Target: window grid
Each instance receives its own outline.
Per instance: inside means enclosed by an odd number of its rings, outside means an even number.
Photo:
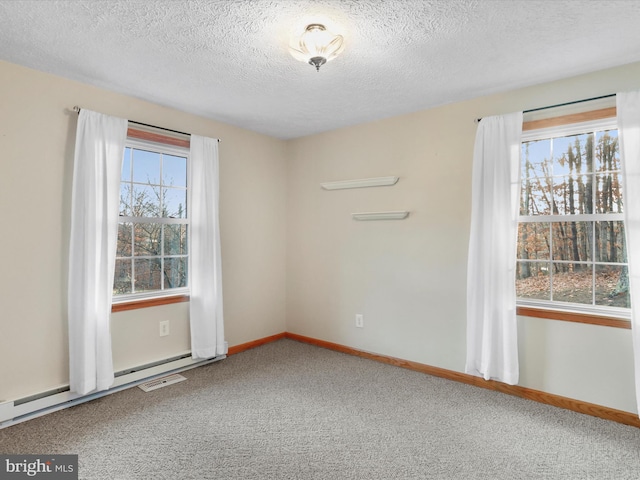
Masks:
[[[186,197],[188,186],[186,182],[188,165],[188,151],[181,148],[153,144],[149,142],[128,139],[123,156],[123,167],[129,167],[123,169],[123,178],[121,182],[121,211],[119,221],[119,238],[123,236],[128,237],[126,243],[122,244],[119,240],[119,247],[124,246],[124,251],[119,251],[116,257],[116,265],[123,264],[128,272],[127,279],[114,279],[114,300],[123,301],[161,295],[188,293],[188,251],[186,243],[189,233],[189,226]],[[159,162],[158,179],[151,179],[147,170],[146,174],[149,181],[143,182],[135,177],[135,152],[155,154]],[[184,186],[176,185],[166,181],[165,162],[166,158],[184,160],[184,170],[178,173],[183,176]],[[156,204],[146,210],[142,208],[135,209],[136,186],[151,188],[156,197]],[[180,203],[177,212],[171,211],[167,194],[172,191],[180,192],[184,201]],[[148,284],[138,286],[138,266],[147,263],[150,274]],[[159,244],[147,254],[139,250],[145,241]],[[177,251],[166,252],[167,242],[175,242],[177,238]],[[159,232],[144,232],[144,225],[159,227]],[[179,286],[172,286],[170,277],[177,272]],[[172,225],[179,226],[177,232],[168,230]],[[122,234],[124,227],[130,230]],[[157,281],[153,279],[153,275],[158,275]],[[150,284],[157,288],[147,288]],[[123,196],[123,187],[127,190]]]
[[[578,310],[589,309],[600,311],[604,308],[608,310],[618,310],[619,307],[598,304],[598,267],[616,267],[620,269],[619,285],[622,280],[622,275],[626,273],[626,251],[624,245],[624,237],[620,238],[620,231],[616,241],[621,243],[622,261],[607,261],[600,256],[597,232],[607,224],[610,229],[607,233],[616,231],[613,222],[621,222],[625,219],[621,211],[622,201],[619,197],[615,206],[618,211],[614,213],[602,212],[607,207],[597,195],[609,193],[609,200],[613,199],[612,192],[599,192],[600,183],[611,180],[611,176],[620,176],[619,159],[615,154],[613,159],[617,164],[607,164],[601,150],[605,140],[604,134],[612,134],[617,139],[616,125],[579,131],[574,124],[569,132],[563,132],[557,127],[555,132],[547,132],[535,139],[535,133],[523,142],[523,158],[528,152],[528,144],[540,140],[549,140],[549,158],[544,158],[540,165],[543,171],[548,167],[547,185],[543,186],[539,176],[531,177],[528,169],[535,170],[527,161],[523,164],[522,188],[531,188],[531,180],[538,182],[540,193],[544,195],[545,186],[550,190],[546,193],[552,201],[547,203],[550,209],[549,214],[535,214],[531,211],[529,202],[523,202],[523,196],[520,197],[521,205],[519,224],[543,223],[548,224],[547,234],[548,257],[528,259],[528,255],[521,255],[525,248],[520,244],[521,232],[518,236],[518,267],[531,271],[523,264],[536,265],[543,271],[543,266],[548,269],[549,292],[548,300],[523,297],[518,297],[518,303],[523,305],[556,306],[574,308]],[[588,265],[591,279],[591,304],[567,302],[563,300],[557,289],[560,272],[556,273],[557,265]],[[556,247],[563,247],[562,241],[555,237],[554,226],[568,228],[572,221],[589,223],[588,232],[590,244],[587,258],[576,260],[557,258]],[[578,172],[574,171],[572,166],[563,173],[556,171],[556,163],[563,154],[556,156],[554,151],[558,139],[568,139],[574,136],[584,136],[586,144],[591,146],[591,152],[584,151],[581,155],[591,155],[591,170],[585,173],[581,171],[583,165],[579,162]],[[556,187],[575,182],[580,187],[580,182],[585,180],[590,183],[590,204],[588,208],[591,213],[567,214],[567,205],[563,203],[563,214],[556,210]],[[574,206],[575,198],[570,198],[571,210],[575,212]],[[575,186],[571,185],[569,192],[573,195]],[[575,269],[567,268],[567,273],[575,273]],[[612,238],[607,237],[608,242],[613,243],[614,233]],[[628,310],[628,302],[621,310]],[[601,146],[598,142],[600,138],[604,138]],[[582,193],[578,190],[579,201]],[[537,245],[534,254],[538,255]],[[565,191],[563,200],[567,200]],[[534,198],[534,209],[537,208]],[[533,235],[539,235],[536,230]],[[579,206],[580,211],[584,205]],[[572,241],[577,241],[575,236]]]

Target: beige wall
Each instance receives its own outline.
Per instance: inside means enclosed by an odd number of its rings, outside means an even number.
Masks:
[[[221,138],[221,219],[226,333],[232,346],[286,330],[367,350],[458,371],[464,369],[466,265],[470,207],[471,157],[476,126],[474,118],[634,89],[640,85],[640,64],[601,72],[285,142],[61,78],[0,62],[0,153],[1,157],[0,198],[5,223],[0,238],[0,400],[15,399],[67,384],[66,273],[72,163],[76,116],[68,110],[74,105],[169,128]],[[628,411],[635,411],[630,330],[520,317],[521,385]],[[115,369],[119,370],[184,353],[189,350],[187,303],[113,314],[112,320]],[[320,189],[319,182],[397,174],[401,178],[397,186],[328,192]],[[351,219],[351,212],[410,209],[411,215],[404,221],[358,222]],[[172,335],[159,338],[158,321],[170,319]],[[354,314],[364,314],[365,328],[355,329]]]
[[[285,142],[153,104],[0,61],[0,162],[0,205],[4,216],[0,242],[0,400],[11,400],[68,384],[66,309],[70,196],[75,130],[77,115],[70,111],[73,105],[168,128],[221,138],[220,150],[222,259],[226,338],[230,346],[285,331],[285,207],[286,175]],[[114,363],[117,370],[189,352],[188,303],[113,314],[112,321]],[[165,319],[171,321],[171,335],[159,338],[158,322]]]
[[[475,118],[594,97],[640,87],[640,63],[571,79],[463,102],[291,141],[288,145],[287,331],[461,372],[465,364],[466,267],[471,207],[470,200],[472,156],[476,127]],[[519,318],[521,382],[523,386],[623,410],[636,412],[630,330],[530,318]],[[393,175],[401,177],[394,187],[323,191],[320,182]],[[410,217],[401,221],[358,222],[351,219],[351,212],[410,210]],[[364,314],[364,329],[355,328],[354,314]]]

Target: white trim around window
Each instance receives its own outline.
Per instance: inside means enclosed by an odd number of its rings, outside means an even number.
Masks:
[[[613,319],[629,320],[631,316],[630,309],[610,306],[572,303],[554,300],[541,300],[518,297],[517,302],[517,307],[532,308],[551,312],[556,311],[579,315],[591,315],[599,317],[609,317]],[[618,129],[616,117],[612,117],[533,130],[523,131],[522,136],[522,143],[548,139],[554,139],[586,133]],[[533,216],[519,216],[519,223],[541,223],[568,222],[617,222],[624,221],[624,213],[606,213],[602,214],[585,214],[565,215],[561,214]],[[614,265],[606,262],[596,261],[593,257],[587,261],[564,261],[550,258],[546,260],[538,260],[542,263],[563,263],[596,265]],[[626,266],[626,263],[616,263],[615,265]],[[598,172],[590,172],[594,175]],[[531,260],[534,264],[537,260]]]
[[[189,160],[190,150],[184,147],[135,138],[127,137],[125,144],[125,152],[127,148],[146,151],[166,155],[186,158],[185,180],[189,179]],[[138,301],[158,299],[168,297],[182,297],[190,295],[189,282],[189,273],[187,269],[187,286],[167,289],[163,288],[156,290],[119,294],[113,294],[112,303],[118,305]],[[189,214],[187,205],[185,218],[177,218],[156,216],[152,217],[142,217],[119,215],[119,224],[125,223],[134,224],[189,225]],[[176,255],[165,254],[164,249],[160,256],[154,255],[130,258],[148,259],[161,258],[161,260],[175,258],[188,258],[189,253]],[[152,185],[162,188],[162,172],[160,172],[161,177],[158,185]],[[131,185],[145,185],[140,183],[133,181]],[[188,181],[183,190],[188,191]],[[118,258],[129,258],[126,256]]]

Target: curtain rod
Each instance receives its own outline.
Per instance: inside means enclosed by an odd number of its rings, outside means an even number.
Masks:
[[[525,110],[524,109],[523,113],[529,113],[565,106],[576,104],[608,98],[614,97],[617,95],[615,94],[610,94],[578,100],[557,104]],[[475,119],[475,123],[478,123],[483,119],[481,118]]]
[[[191,136],[191,134],[189,133],[179,131],[162,127],[157,126],[132,120],[128,120],[129,123],[133,123],[134,124],[148,127],[161,130],[170,132],[183,135]],[[79,114],[81,110],[81,107],[77,106],[73,106],[73,111]],[[219,139],[215,139],[219,142],[222,141]]]

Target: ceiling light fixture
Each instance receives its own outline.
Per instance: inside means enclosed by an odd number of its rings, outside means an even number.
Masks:
[[[318,24],[309,24],[302,35],[289,46],[292,57],[316,67],[317,72],[322,65],[323,65],[337,56],[343,49],[343,37],[339,35],[334,35],[327,30],[324,25]]]

